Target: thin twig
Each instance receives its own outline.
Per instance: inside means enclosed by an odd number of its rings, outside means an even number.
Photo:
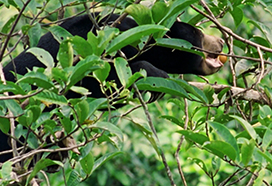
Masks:
[[[138,98],[140,101],[144,110],[146,116],[150,127],[153,133],[156,138],[158,146],[160,144],[159,139],[158,137],[154,126],[146,104],[144,101],[138,88],[134,83],[133,85],[132,85]],[[163,163],[165,167],[167,175],[170,181],[172,186],[176,186],[176,183],[175,185],[174,181],[169,165],[167,163],[165,155],[163,151],[161,149],[161,154],[160,154],[162,158]]]
[[[187,185],[186,179],[182,170],[181,165],[179,158],[179,152],[181,148],[181,146],[183,142],[185,137],[184,136],[183,134],[180,139],[180,141],[178,145],[177,149],[175,153],[175,157],[177,162],[179,174],[180,174],[181,178],[182,181],[184,186],[188,186]],[[187,99],[184,99],[185,106],[183,107],[185,107],[184,111],[185,113],[185,117],[184,130],[187,130],[188,126],[189,118],[188,106],[188,102]]]

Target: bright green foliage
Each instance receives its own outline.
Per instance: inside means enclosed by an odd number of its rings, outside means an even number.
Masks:
[[[183,21],[197,26],[206,33],[213,35],[223,35],[208,18],[210,14],[198,0],[183,0],[157,1],[148,7],[141,4],[133,4],[133,1],[119,0],[91,1],[99,2],[98,7],[104,15],[112,11],[119,13],[127,12],[140,26],[124,32],[108,26],[102,27],[96,34],[89,32],[86,40],[78,36],[73,36],[63,28],[55,25],[46,26],[47,22],[57,23],[57,9],[61,17],[61,8],[65,7],[65,17],[72,16],[81,11],[85,11],[82,1],[69,0],[61,2],[52,0],[42,1],[14,1],[0,0],[0,52],[5,52],[1,62],[4,66],[10,60],[8,51],[14,57],[23,50],[23,46],[18,33],[26,34],[31,48],[27,50],[38,58],[47,68],[35,68],[23,76],[17,75],[17,82],[0,83],[0,130],[4,133],[15,132],[14,138],[26,137],[26,145],[31,148],[29,152],[25,152],[19,157],[25,160],[23,171],[14,171],[14,160],[5,162],[1,165],[0,176],[0,185],[10,185],[15,179],[15,173],[19,176],[27,172],[21,184],[26,185],[35,177],[45,180],[41,171],[52,165],[60,165],[62,170],[54,174],[48,174],[50,185],[92,185],[96,186],[111,185],[171,185],[162,158],[163,152],[176,185],[181,185],[186,181],[187,185],[207,186],[214,185],[247,185],[251,179],[254,186],[272,184],[272,157],[271,153],[272,135],[272,112],[271,108],[272,92],[271,74],[272,18],[272,1],[242,0],[204,1],[227,34],[223,37],[227,43],[224,47],[224,52],[235,54],[234,60],[227,64],[216,74],[206,77],[205,81],[195,75],[183,75],[183,79],[173,75],[168,79],[146,77],[146,72],[143,70],[132,75],[128,59],[114,57],[118,50],[127,45],[136,46],[143,51],[152,46],[145,46],[144,42],[153,37],[157,45],[175,50],[187,51],[203,56],[202,52],[191,49],[192,45],[184,40],[162,37],[167,32],[178,16]],[[40,37],[45,31],[49,31],[60,44],[56,65],[48,52],[35,47]],[[134,83],[140,91],[152,91],[166,93],[165,97],[157,102],[148,105],[148,111],[142,108],[134,89],[130,89]],[[93,99],[90,91],[76,84],[86,76],[91,76],[97,79],[103,93],[107,92],[107,98]],[[70,143],[69,159],[65,163],[48,159],[49,151],[60,151],[59,142],[66,139]],[[106,81],[111,68],[115,68],[123,88],[118,89],[115,82]],[[48,152],[40,154],[41,158],[29,173],[28,166],[33,157],[31,153],[44,150]],[[182,141],[178,155],[185,178],[181,179],[175,154],[180,142]],[[67,99],[64,94],[71,89],[83,96],[77,99]],[[10,116],[20,123],[13,129],[10,125]],[[189,81],[204,82],[205,86],[192,86]],[[115,104],[129,104],[115,111]],[[11,99],[5,92],[15,95],[18,99]],[[3,50],[4,42],[8,42],[8,50]],[[143,93],[144,100],[148,100],[148,94]],[[237,86],[244,91],[237,94]],[[151,120],[155,127],[156,135],[151,126]],[[47,144],[48,138],[52,138],[52,144]],[[18,13],[25,7],[22,16]],[[53,103],[56,107],[47,110]],[[200,10],[206,14],[201,14],[194,10]],[[73,61],[76,54],[79,61]],[[44,180],[40,185],[48,185]],[[64,136],[58,137],[58,132]],[[15,29],[12,33],[13,24]],[[69,141],[71,135],[73,140]]]

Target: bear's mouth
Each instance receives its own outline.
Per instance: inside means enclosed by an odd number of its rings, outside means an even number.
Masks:
[[[218,69],[222,67],[223,65],[224,64],[220,61],[218,56],[220,55],[217,54],[208,54],[205,59],[206,64],[210,67],[216,69]]]

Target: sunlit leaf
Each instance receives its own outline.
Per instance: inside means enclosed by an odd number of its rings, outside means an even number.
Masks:
[[[257,134],[253,127],[246,121],[240,117],[233,115],[231,117],[237,120],[243,127],[248,133],[251,137],[251,138],[255,140],[257,138]]]

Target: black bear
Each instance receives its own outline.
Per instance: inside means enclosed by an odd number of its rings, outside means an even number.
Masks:
[[[218,55],[205,53],[205,59],[196,54],[154,45],[153,47],[139,55],[129,62],[131,68],[133,73],[141,69],[145,69],[147,73],[147,76],[151,76],[167,78],[168,77],[167,73],[174,73],[183,74],[190,73],[200,75],[209,75],[218,71],[223,65],[218,59]],[[166,34],[166,37],[183,39],[189,41],[194,46],[209,51],[219,53],[222,51],[223,43],[224,43],[222,39],[216,37],[203,34],[200,30],[186,23],[176,21]],[[27,69],[33,69],[34,66],[41,67],[45,66],[33,55],[24,51],[11,62],[4,67],[3,69],[6,80],[15,82],[17,80],[11,70],[21,75],[27,73]],[[87,39],[87,33],[93,28],[93,24],[87,15],[82,15],[63,22],[60,26],[64,28],[73,35],[77,35]],[[59,43],[54,38],[50,32],[41,37],[37,46],[46,50],[51,54],[55,62],[59,47]],[[91,96],[97,98],[105,96],[101,91],[98,83],[95,79],[85,77],[79,84],[92,92]],[[125,31],[139,25],[132,19],[127,17],[117,24],[117,28],[121,31]],[[109,25],[119,17],[119,15],[113,14],[98,21],[99,26]],[[131,46],[126,46],[121,51],[129,58],[138,53],[137,49]],[[0,134],[1,145],[0,146],[0,151],[2,151],[10,149],[5,142],[7,141],[7,136],[3,134]],[[107,80],[114,80],[119,81],[113,67]],[[66,94],[67,98],[73,98],[81,96],[71,91]],[[12,157],[10,154],[6,155],[0,157],[0,162],[3,162]],[[98,13],[94,15],[98,18]],[[151,40],[150,42],[155,42]]]

